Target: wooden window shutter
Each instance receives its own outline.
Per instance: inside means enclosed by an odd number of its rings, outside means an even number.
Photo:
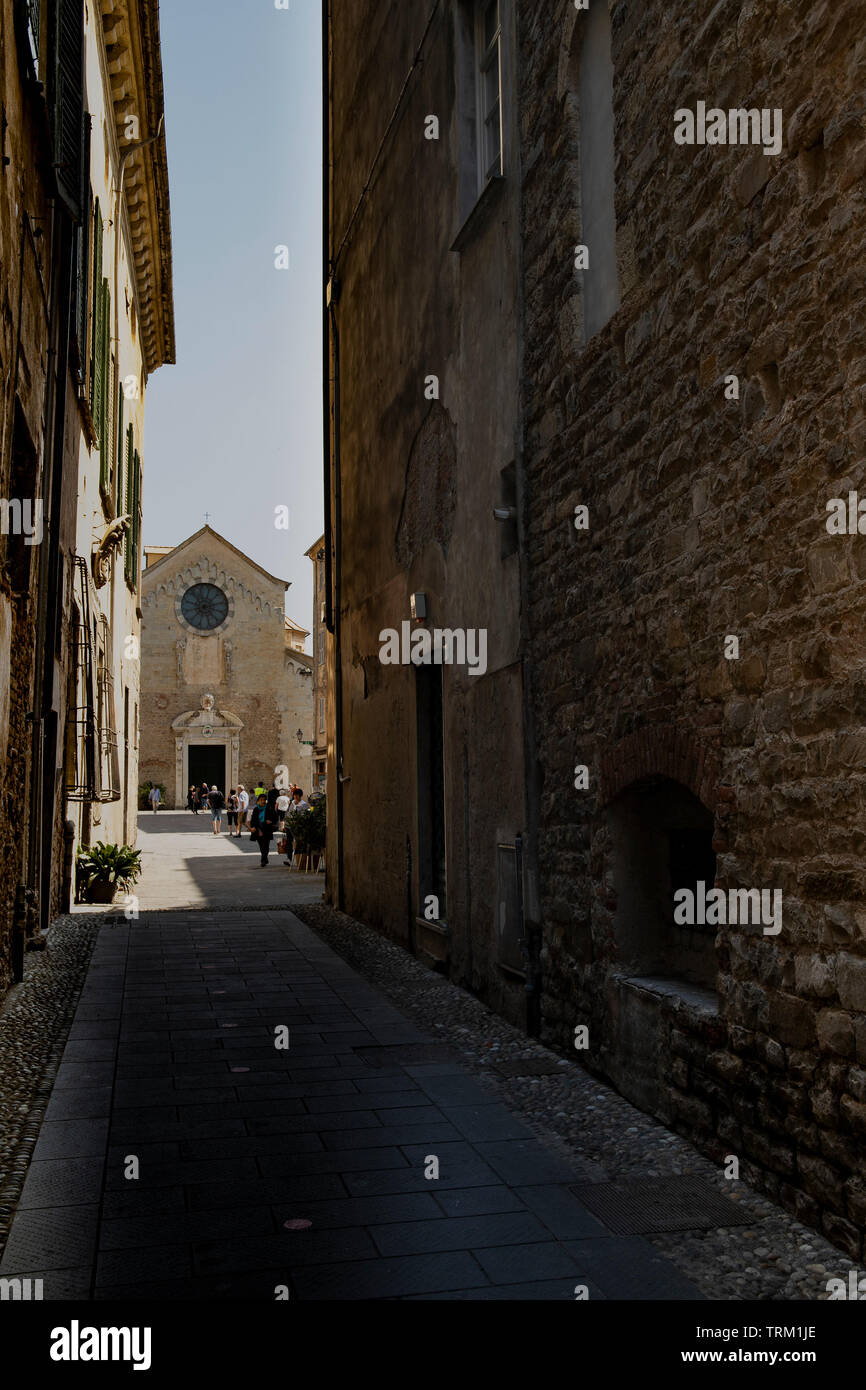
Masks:
[[[50,107],[54,162],[58,194],[67,211],[76,223],[82,218],[82,168],[84,124],[84,0],[54,0],[50,10],[51,20]]]

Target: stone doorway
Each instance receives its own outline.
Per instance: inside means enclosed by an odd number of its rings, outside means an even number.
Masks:
[[[200,787],[204,782],[210,787],[215,785],[226,795],[229,789],[226,785],[226,745],[204,744],[190,744],[188,752],[188,784]]]

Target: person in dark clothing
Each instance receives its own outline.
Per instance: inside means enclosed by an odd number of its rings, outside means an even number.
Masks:
[[[209,796],[209,807],[213,825],[213,832],[216,836],[221,834],[221,824],[225,802],[225,798],[221,790],[214,786],[212,786]]]
[[[277,825],[276,796],[267,796],[263,794],[258,797],[256,806],[251,817],[252,836],[257,841],[261,856],[261,867],[267,867],[270,847]]]
[[[197,789],[195,785],[191,785],[188,792],[187,803],[188,807],[195,815],[199,815],[199,801]]]
[[[208,809],[209,805],[209,790],[206,783],[202,783],[199,793],[199,805],[205,809]]]

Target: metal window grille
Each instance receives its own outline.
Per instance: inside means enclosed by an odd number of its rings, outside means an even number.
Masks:
[[[97,798],[100,802],[115,802],[121,799],[118,746],[115,711],[111,633],[107,617],[101,615],[99,621],[99,656],[97,676],[97,723],[99,746],[99,783]]]
[[[96,799],[97,706],[94,661],[92,612],[89,574],[86,561],[77,555],[74,559],[75,598],[73,635],[74,651],[73,661],[74,675],[73,682],[74,700],[70,704],[67,716],[69,763],[67,770],[67,798],[72,801],[90,802]]]
[[[67,798],[72,801],[108,803],[120,800],[121,796],[113,682],[113,662],[110,627],[106,616],[97,613],[88,563],[77,555],[74,560],[75,581],[73,683],[73,697],[67,716],[68,741]]]

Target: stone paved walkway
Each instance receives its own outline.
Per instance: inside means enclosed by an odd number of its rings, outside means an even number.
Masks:
[[[261,869],[259,849],[246,831],[239,839],[227,836],[225,818],[220,836],[213,835],[212,822],[204,813],[161,811],[139,814],[137,848],[141,851],[143,872],[135,891],[142,910],[150,911],[183,908],[219,908],[282,907],[303,902],[321,902],[325,873],[300,874],[285,867],[284,859],[273,847],[267,868]],[[94,905],[76,905],[75,912],[93,914]],[[117,914],[117,905],[102,912]]]
[[[684,1276],[640,1236],[616,1236],[579,1201],[572,1188],[586,1174],[548,1149],[453,1060],[447,1045],[421,1031],[289,912],[145,913],[137,924],[103,925],[0,1269],[2,1276],[42,1277],[46,1299],[268,1299],[283,1285],[294,1299],[573,1299],[580,1283],[593,1299],[698,1298]],[[289,1050],[275,1048],[275,1029],[289,1028]]]

